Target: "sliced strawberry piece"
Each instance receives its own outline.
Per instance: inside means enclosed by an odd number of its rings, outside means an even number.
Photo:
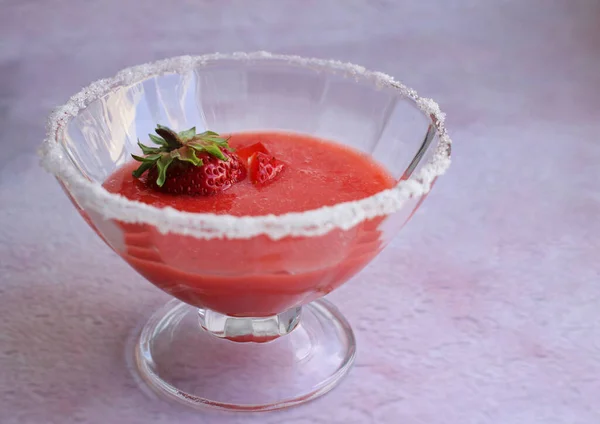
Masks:
[[[262,142],[258,142],[249,146],[236,150],[237,155],[242,161],[247,162],[252,155],[256,153],[260,153],[269,154],[269,152]]]
[[[250,156],[249,163],[249,175],[252,182],[259,185],[264,185],[272,181],[278,177],[284,169],[285,165],[283,162],[270,155],[261,152],[257,152]]]

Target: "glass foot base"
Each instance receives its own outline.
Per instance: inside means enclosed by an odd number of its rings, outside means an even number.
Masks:
[[[246,343],[234,342],[206,329],[206,313],[177,300],[172,300],[154,314],[143,328],[135,348],[135,361],[141,377],[154,391],[193,407],[209,406],[228,410],[259,411],[279,409],[303,403],[323,395],[333,388],[350,369],[355,357],[355,338],[349,324],[336,308],[327,301],[320,299],[303,307],[299,321],[294,323],[289,333],[265,343]]]

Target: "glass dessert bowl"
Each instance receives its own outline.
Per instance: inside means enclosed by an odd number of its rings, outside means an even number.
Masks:
[[[269,410],[299,404],[328,392],[349,370],[355,357],[355,341],[351,328],[339,311],[322,297],[348,280],[369,263],[408,221],[450,162],[450,141],[444,126],[444,116],[435,102],[424,98],[387,75],[350,64],[260,52],[175,58],[123,70],[113,78],[94,82],[50,116],[48,135],[40,151],[43,166],[54,174],[83,218],[111,248],[154,285],[176,297],[151,317],[135,343],[135,362],[144,381],[157,392],[192,406],[209,406],[237,410]],[[177,206],[191,197],[179,197],[177,205],[163,202],[164,193],[135,198],[109,183],[119,173],[131,176],[131,154],[141,155],[138,138],[145,142],[158,123],[182,132],[192,126],[199,133],[212,130],[230,136],[233,148],[236,140],[289,139],[286,147],[272,145],[287,163],[282,177],[263,190],[249,183],[202,200],[211,204],[201,213]],[[321,142],[326,156],[339,159],[340,166],[324,164],[321,174],[311,176],[327,181],[327,190],[311,190],[306,156],[285,155],[297,145],[308,150],[311,137],[338,142]],[[386,171],[380,187],[371,185],[365,195],[354,193],[358,182],[347,177],[347,169],[371,167]],[[243,190],[250,190],[268,209],[235,208]],[[271,198],[283,198],[286,206],[269,209]],[[342,167],[346,153],[351,166]],[[298,180],[303,171],[307,182]]]

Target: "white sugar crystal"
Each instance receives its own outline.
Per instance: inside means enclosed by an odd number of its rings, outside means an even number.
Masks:
[[[428,192],[434,179],[444,173],[450,164],[450,148],[451,142],[444,125],[445,115],[434,100],[419,97],[416,91],[405,86],[384,73],[368,71],[364,67],[338,61],[272,54],[267,52],[239,53],[229,54],[218,53],[201,56],[182,56],[141,65],[122,70],[115,77],[94,82],[75,95],[64,105],[56,109],[49,117],[46,138],[39,150],[43,167],[55,175],[68,186],[83,208],[97,212],[107,219],[116,219],[131,223],[146,223],[156,226],[162,233],[178,233],[207,239],[214,238],[249,238],[263,234],[275,239],[291,236],[320,236],[336,228],[348,229],[367,219],[390,214],[400,210],[409,198],[422,195]],[[71,118],[75,116],[91,102],[105,95],[115,88],[137,83],[153,76],[169,73],[183,73],[217,60],[232,60],[249,61],[262,60],[281,61],[325,71],[340,71],[348,76],[366,78],[377,86],[395,88],[402,96],[412,99],[421,111],[433,117],[438,134],[438,142],[433,159],[408,180],[399,182],[395,187],[361,200],[348,202],[299,213],[289,213],[278,216],[271,215],[238,217],[225,215],[188,213],[169,208],[161,209],[108,192],[99,183],[87,180],[64,153],[59,141],[59,132],[63,131]]]

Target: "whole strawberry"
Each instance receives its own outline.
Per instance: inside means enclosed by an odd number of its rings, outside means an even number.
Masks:
[[[159,147],[148,147],[137,141],[145,157],[132,155],[134,159],[142,163],[133,173],[134,177],[139,178],[148,170],[146,182],[153,189],[173,194],[204,195],[210,195],[225,191],[233,185],[246,177],[246,169],[235,152],[229,146],[226,139],[221,137],[216,132],[207,131],[197,135],[195,128],[177,133],[165,126],[157,125],[156,132],[158,136],[150,134],[150,139]]]

